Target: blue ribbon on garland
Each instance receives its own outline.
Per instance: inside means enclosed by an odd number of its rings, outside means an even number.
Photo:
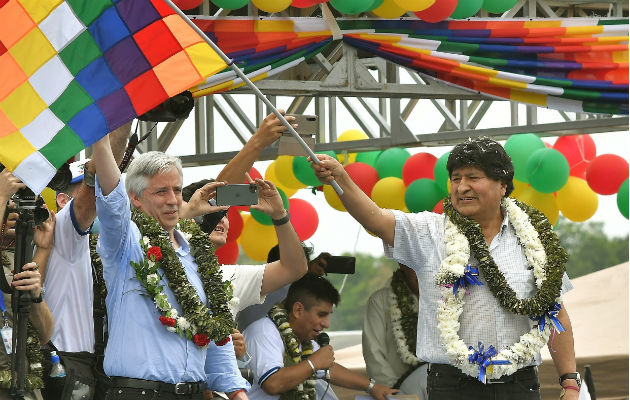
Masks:
[[[549,311],[542,315],[537,317],[529,317],[531,319],[538,322],[540,332],[543,332],[546,324],[546,319],[549,318],[555,327],[558,332],[562,332],[566,331],[566,330],[561,323],[558,318],[559,311],[560,311],[562,306],[557,302],[552,305]]]
[[[474,349],[474,346],[469,346],[469,350],[473,350],[475,352],[469,356],[469,363],[474,364],[478,364],[480,369],[478,377],[479,382],[486,383],[486,370],[489,366],[494,365],[507,365],[512,363],[507,360],[491,360],[491,358],[499,353],[491,344],[487,351],[484,351],[484,346],[481,341],[478,344],[478,349]]]
[[[479,275],[479,269],[468,265],[465,268],[465,272],[463,276],[456,281],[453,286],[453,295],[456,295],[459,288],[466,288],[469,284],[474,285],[482,286],[484,284],[477,279]]]

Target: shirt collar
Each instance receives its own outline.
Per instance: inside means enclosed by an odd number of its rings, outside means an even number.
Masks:
[[[190,247],[188,243],[181,233],[177,230],[174,230],[174,236],[179,246],[179,248],[175,250],[179,255],[184,256],[188,255],[190,252]]]

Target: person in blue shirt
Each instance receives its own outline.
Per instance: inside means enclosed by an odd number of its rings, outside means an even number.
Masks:
[[[147,296],[147,282],[157,278],[148,276],[141,283],[131,262],[138,263],[158,261],[154,256],[145,262],[145,250],[140,242],[149,240],[131,220],[130,204],[154,220],[166,233],[183,271],[181,276],[194,291],[194,296],[204,305],[213,299],[206,296],[198,268],[185,234],[175,228],[180,219],[216,211],[208,202],[221,182],[209,184],[200,201],[189,203],[184,216],[182,205],[182,169],[180,160],[160,152],[151,152],[140,155],[130,164],[125,185],[111,152],[107,136],[93,145],[96,176],[97,213],[101,222],[101,232],[97,248],[103,263],[105,281],[108,289],[107,302],[109,326],[109,342],[105,353],[104,370],[112,379],[112,387],[107,398],[134,398],[145,392],[160,392],[160,398],[201,398],[206,376],[204,369],[208,336],[200,338],[188,320],[183,318],[184,312],[167,280],[168,271],[159,270],[162,281],[162,295]],[[279,195],[272,183],[258,179],[260,210],[269,214],[276,223],[278,239],[295,236],[296,244],[287,261],[293,264],[306,263],[296,234],[292,227]],[[229,343],[220,351],[211,353],[216,356],[215,365],[234,363],[234,350]],[[187,332],[192,340],[178,334],[174,330]],[[221,306],[211,312],[220,316]],[[241,391],[235,399],[246,397]]]

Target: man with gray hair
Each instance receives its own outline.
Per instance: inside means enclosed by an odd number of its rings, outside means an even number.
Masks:
[[[104,276],[108,291],[109,340],[105,355],[105,372],[113,378],[109,398],[122,395],[133,398],[147,392],[159,392],[160,398],[201,398],[206,375],[204,368],[207,347],[212,340],[232,350],[209,353],[217,355],[217,364],[234,361],[234,352],[228,339],[234,324],[227,303],[229,296],[224,287],[217,264],[206,235],[193,222],[181,221],[181,227],[177,227],[180,219],[219,210],[207,203],[222,182],[209,183],[194,202],[188,204],[186,215],[182,215],[182,168],[179,159],[160,152],[151,152],[140,155],[130,165],[126,179],[126,194],[122,187],[123,182],[105,137],[93,146],[97,177],[96,184],[97,210],[102,226],[97,248],[103,262]],[[275,221],[278,240],[295,244],[288,247],[283,261],[295,265],[306,264],[300,244],[278,192],[271,182],[258,179],[259,202],[256,208],[268,214]],[[246,397],[241,391],[234,399]]]

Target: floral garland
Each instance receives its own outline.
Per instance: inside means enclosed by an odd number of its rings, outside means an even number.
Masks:
[[[198,270],[210,308],[202,303],[193,286],[189,283],[184,269],[173,248],[168,234],[155,220],[137,210],[132,210],[132,219],[139,228],[141,235],[140,244],[146,256],[140,263],[130,262],[136,273],[136,277],[153,301],[161,315],[158,319],[169,331],[184,335],[198,346],[205,349],[213,339],[218,346],[228,343],[234,326],[234,321],[229,309],[227,288],[229,282],[225,283],[221,280],[222,276],[213,250],[207,236],[194,221],[182,220],[178,228],[189,242],[192,254],[198,265]],[[183,310],[183,316],[179,316],[177,310],[169,303],[158,269],[162,269],[168,281],[168,285]]]
[[[415,355],[417,335],[418,305],[418,301],[406,284],[402,270],[398,269],[393,274],[391,282],[390,315],[393,331],[397,346],[397,350],[403,362],[412,367],[418,366],[420,362]]]
[[[299,350],[300,341],[294,333],[288,321],[288,314],[281,301],[273,306],[268,314],[278,329],[281,335],[285,350],[283,355],[285,367],[297,364],[303,360],[307,359],[313,352],[313,346],[310,340],[301,341],[302,351]],[[316,400],[316,391],[315,387],[317,378],[314,372],[313,374],[295,388],[280,395],[280,400]]]
[[[491,345],[486,352],[480,342],[477,349],[466,345],[459,337],[458,332],[460,327],[459,318],[463,310],[465,290],[453,291],[452,286],[468,272],[466,266],[470,257],[470,249],[479,263],[479,269],[483,274],[491,292],[503,307],[516,314],[539,317],[544,321],[552,310],[560,294],[563,272],[567,257],[549,223],[540,212],[524,204],[512,199],[504,198],[502,204],[522,246],[529,265],[533,267],[535,280],[538,291],[532,298],[520,300],[509,286],[490,254],[484,237],[478,224],[458,213],[447,197],[444,207],[445,214],[449,217],[446,222],[445,235],[447,257],[442,262],[441,269],[436,277],[436,282],[442,286],[442,298],[438,307],[438,328],[447,355],[455,365],[468,375],[477,376],[483,383],[488,378],[498,378],[504,375],[509,375],[529,363],[547,342],[554,328],[554,324],[535,326],[528,332],[522,335],[517,343],[498,352]]]
[[[30,369],[25,376],[25,386],[26,390],[40,389],[44,387],[43,376],[43,355],[40,349],[41,345],[38,332],[28,320],[27,327],[27,337],[26,354]],[[17,379],[17,375],[12,377],[10,366],[9,369],[0,371],[0,389],[10,389],[12,379]],[[9,258],[4,251],[0,251],[0,259],[2,266],[11,266]],[[0,296],[2,296],[3,292],[0,292]]]

